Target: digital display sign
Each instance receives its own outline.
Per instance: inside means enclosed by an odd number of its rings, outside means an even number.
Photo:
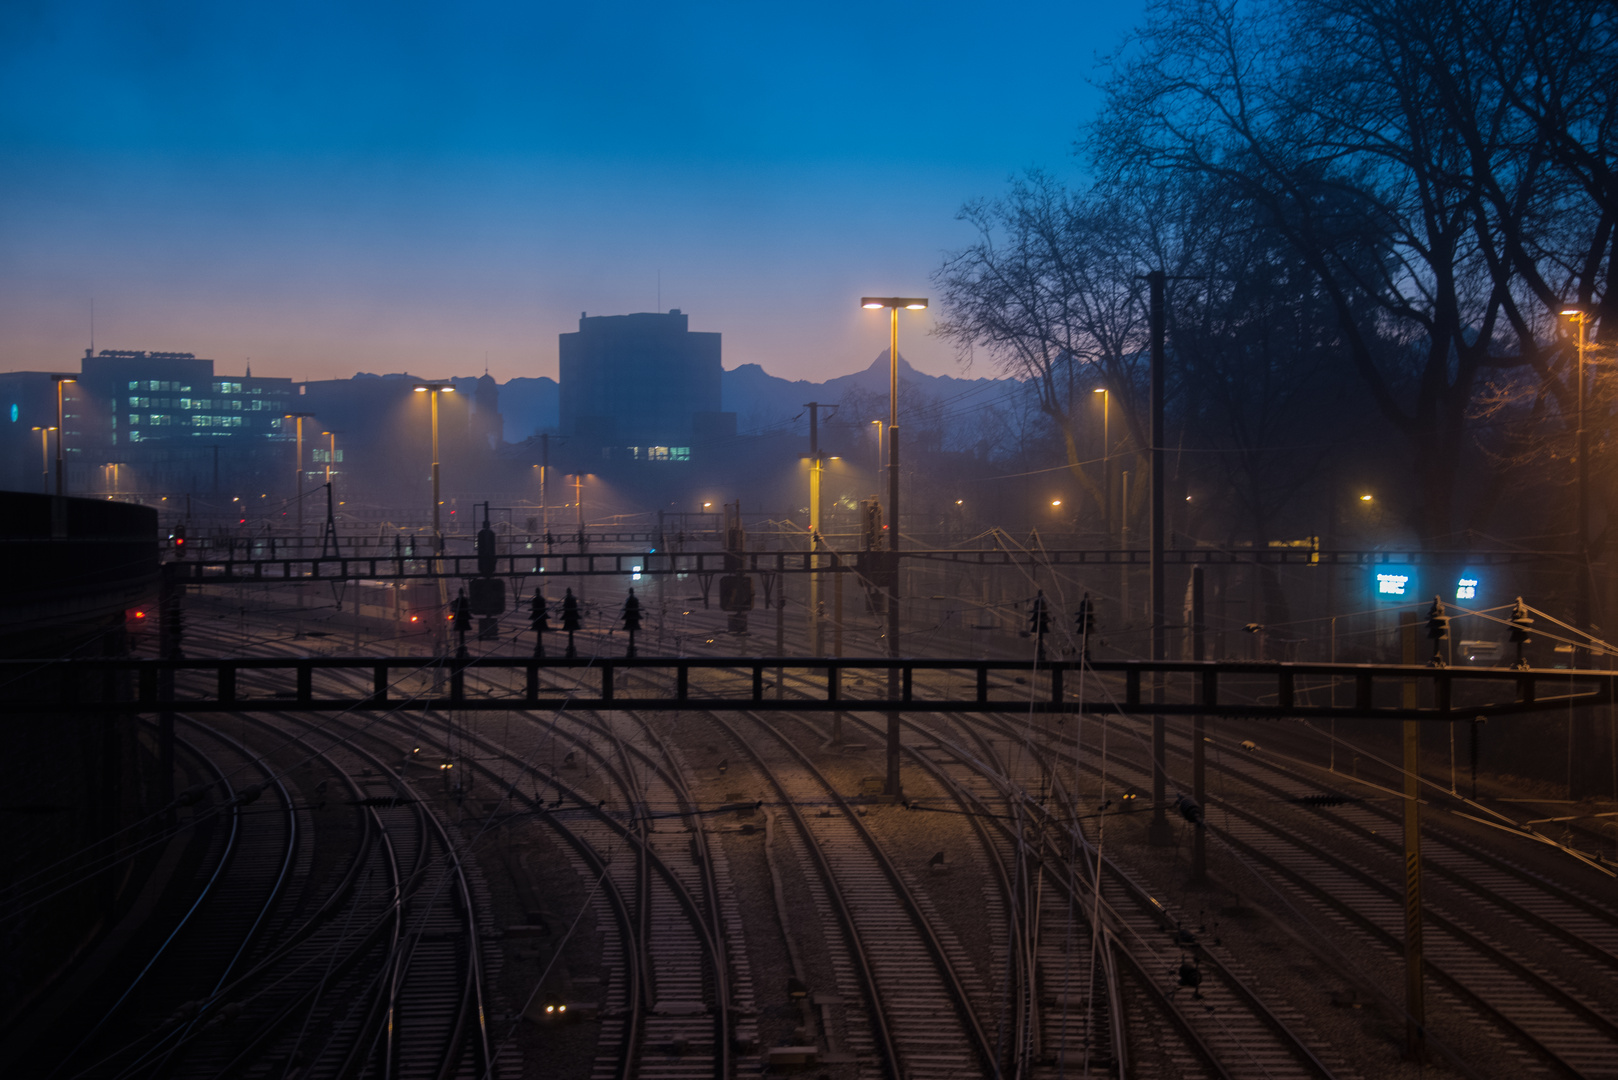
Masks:
[[[1379,599],[1403,600],[1415,595],[1415,581],[1413,573],[1409,568],[1397,567],[1387,567],[1376,571],[1374,577],[1374,591]]]

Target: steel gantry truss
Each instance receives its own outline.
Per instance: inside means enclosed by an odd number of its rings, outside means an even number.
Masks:
[[[1057,661],[1035,667],[1011,660],[776,657],[592,658],[314,657],[275,658],[0,660],[0,676],[11,688],[7,711],[28,714],[262,711],[592,709],[836,712],[1028,712],[1044,714],[1108,713],[1271,719],[1457,720],[1614,703],[1618,671],[1476,668],[1226,661]],[[127,690],[113,698],[83,689],[122,685]],[[1154,702],[1153,677],[1161,676],[1166,692]],[[787,694],[774,693],[778,671]]]
[[[554,551],[498,555],[492,577],[560,576],[697,575],[739,572],[725,561],[741,559],[740,573],[860,573],[862,553],[792,551],[704,552],[570,552]],[[438,560],[444,569],[436,571],[430,558],[378,553],[374,555],[317,557],[305,556],[252,559],[176,559],[162,564],[170,580],[190,584],[220,584],[456,578],[478,576],[477,555],[444,555]],[[1268,565],[1405,566],[1463,560],[1475,565],[1526,564],[1558,557],[1540,552],[1461,553],[1373,551],[1320,551],[1292,548],[1223,549],[1191,548],[1163,552],[1167,564],[1192,566],[1264,564]],[[916,549],[899,552],[904,559],[977,567],[1080,566],[1146,566],[1149,552],[1137,550],[1083,549],[1022,550]]]

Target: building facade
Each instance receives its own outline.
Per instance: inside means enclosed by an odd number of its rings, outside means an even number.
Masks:
[[[576,445],[602,449],[608,457],[635,460],[689,460],[693,447],[735,433],[734,414],[721,413],[721,335],[716,332],[691,332],[687,315],[675,308],[668,312],[589,317],[581,313],[578,332],[559,334],[560,418],[562,434],[576,439]]]
[[[73,381],[63,383],[63,452],[66,487],[70,494],[131,497],[187,495],[218,496],[281,494],[294,480],[289,424],[283,429],[282,417],[297,410],[292,379],[216,375],[213,361],[188,353],[109,349],[83,356],[77,372],[59,372]],[[8,468],[7,485],[26,490],[45,485],[36,466],[41,456],[34,427],[56,424],[55,382],[51,373],[21,372],[0,376],[0,424],[8,450],[30,444],[34,453],[22,455],[23,469]],[[54,458],[54,441],[44,457]]]

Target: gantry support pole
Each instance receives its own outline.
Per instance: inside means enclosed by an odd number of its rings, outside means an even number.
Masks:
[[[1165,407],[1165,272],[1155,269],[1147,274],[1150,298],[1149,316],[1150,330],[1150,535],[1149,550],[1150,656],[1153,661],[1166,660],[1164,607],[1165,485],[1164,423]],[[1156,715],[1152,725],[1152,773],[1153,811],[1149,829],[1149,842],[1164,846],[1173,842],[1173,834],[1165,815],[1166,791],[1166,733],[1164,716]],[[1152,700],[1161,703],[1164,690],[1161,674],[1155,674],[1152,683]]]
[[[1425,1013],[1424,1002],[1420,836],[1419,831],[1420,721],[1406,719],[1402,726],[1404,791],[1405,931],[1406,1035],[1407,1054],[1412,1061],[1420,1062],[1425,1059]],[[1400,614],[1403,663],[1416,664],[1416,612],[1408,609]],[[1403,691],[1403,707],[1414,708],[1417,703],[1416,679],[1406,679]]]

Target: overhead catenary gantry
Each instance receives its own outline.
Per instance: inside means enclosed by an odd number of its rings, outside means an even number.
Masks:
[[[163,565],[172,580],[189,584],[215,584],[451,578],[478,576],[478,555],[442,555],[438,571],[429,557],[379,553],[366,556],[174,559]],[[1227,549],[1193,548],[1164,551],[1165,564],[1192,566],[1260,564],[1264,565],[1405,566],[1466,562],[1473,565],[1534,564],[1566,555],[1538,552],[1473,552],[1321,551],[1283,548]],[[732,572],[726,561],[738,556],[721,551],[685,552],[570,552],[553,551],[498,555],[491,576],[575,575],[598,576],[714,574]],[[902,559],[980,567],[1014,567],[1147,565],[1148,552],[1137,550],[1088,549],[1006,550],[1002,549],[911,549],[898,553]],[[863,552],[744,551],[742,571],[754,573],[865,573]]]
[[[1112,714],[1284,720],[1341,719],[1453,721],[1614,704],[1618,671],[1431,667],[1400,664],[1330,664],[1235,661],[1057,661],[1035,666],[1015,660],[776,657],[591,658],[318,656],[275,658],[0,660],[0,679],[17,689],[6,703],[13,714],[273,711],[591,709],[841,712]],[[123,675],[129,696],[108,700],[98,689],[119,684]],[[783,677],[791,695],[774,695],[775,678]],[[1151,693],[1154,678],[1166,688],[1161,696]]]

